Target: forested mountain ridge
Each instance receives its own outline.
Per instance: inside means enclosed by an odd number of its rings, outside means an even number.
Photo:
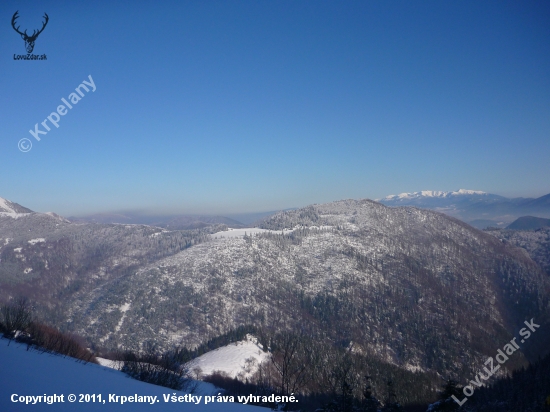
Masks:
[[[524,249],[533,260],[550,276],[550,227],[544,227],[534,230],[523,230],[493,229],[486,229],[487,233],[491,234],[506,243]]]
[[[31,296],[43,314],[58,327],[85,336],[94,347],[140,349],[148,342],[166,350],[178,345],[194,346],[244,324],[276,332],[285,330],[305,334],[318,343],[347,349],[361,356],[406,370],[471,379],[488,357],[517,335],[525,320],[533,319],[543,327],[522,348],[528,358],[536,357],[547,342],[550,279],[524,251],[441,213],[408,207],[391,208],[369,200],[346,200],[274,214],[260,224],[268,232],[242,237],[210,237],[223,225],[192,231],[171,231],[143,225],[74,224],[49,215],[33,214],[16,219],[9,217],[0,218],[0,278],[4,298],[23,293]],[[509,369],[525,364],[525,356],[518,351],[504,366]]]
[[[61,321],[67,318],[68,307],[76,295],[87,293],[100,285],[105,285],[149,263],[209,239],[209,233],[225,229],[225,225],[215,225],[203,229],[168,231],[160,228],[143,225],[73,223],[53,213],[44,214],[32,212],[18,215],[0,215],[0,299],[5,300],[10,297],[21,295],[29,297],[34,301],[39,313],[43,313],[45,318],[59,326]]]
[[[525,253],[463,223],[439,213],[411,208],[389,208],[375,202],[365,200],[335,202],[277,214],[262,223],[263,228],[285,232],[207,241],[155,262],[80,297],[71,308],[70,328],[106,345],[139,348],[140,343],[151,340],[164,347],[180,343],[194,345],[240,325],[252,324],[276,330],[308,328],[309,333],[410,370],[435,371],[460,375],[467,373],[514,335],[525,319],[547,317],[549,279]],[[521,364],[521,355],[514,362]]]
[[[517,219],[505,228],[511,230],[535,230],[540,229],[546,227],[550,227],[550,219],[541,218],[530,216],[524,216]]]

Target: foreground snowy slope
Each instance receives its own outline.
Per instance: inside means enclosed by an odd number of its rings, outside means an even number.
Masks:
[[[164,402],[164,395],[186,396],[185,392],[177,392],[170,389],[148,384],[131,379],[121,372],[100,365],[78,363],[74,359],[26,350],[26,345],[11,343],[8,347],[8,341],[0,338],[0,411],[31,411],[35,412],[46,411],[148,411],[203,411],[246,412],[263,411],[267,409],[234,403],[214,403],[204,404],[204,395],[212,395],[212,387],[202,383],[196,396],[202,396],[199,404],[187,402]],[[55,395],[64,395],[64,402],[52,404],[42,403],[30,404],[10,402],[13,394],[17,400],[21,396]],[[126,396],[157,396],[154,403],[122,403],[109,402],[109,395]],[[105,403],[79,402],[80,394],[98,395],[100,394]],[[76,402],[72,403],[68,402],[69,393],[76,395]]]

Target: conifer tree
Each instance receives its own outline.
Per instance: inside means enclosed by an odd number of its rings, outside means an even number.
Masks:
[[[397,399],[394,389],[393,385],[393,381],[391,379],[387,381],[387,387],[388,395],[386,399],[385,404],[381,412],[402,412],[403,410]]]
[[[454,411],[458,411],[460,408],[459,404],[453,399],[453,395],[457,399],[461,400],[463,396],[461,389],[458,384],[458,382],[453,379],[449,378],[444,382],[443,389],[440,393],[440,400],[430,406],[428,410],[431,412]]]
[[[372,392],[372,388],[370,384],[371,376],[365,376],[365,385],[363,391],[363,399],[358,409],[361,412],[377,412],[380,405],[380,402],[373,396]]]

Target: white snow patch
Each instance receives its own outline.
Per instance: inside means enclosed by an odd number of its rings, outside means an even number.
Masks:
[[[117,325],[114,330],[114,333],[118,333],[119,332],[126,317],[126,313],[129,309],[130,307],[130,303],[125,303],[118,307],[118,308],[121,313],[122,311],[122,315]],[[99,339],[101,343],[105,342],[112,334],[113,332],[108,332],[106,335]],[[107,308],[105,311],[109,313],[116,309],[116,305],[113,309],[112,305],[111,307]]]
[[[45,242],[45,239],[43,238],[39,238],[35,239],[32,239],[27,242],[32,245],[33,245],[37,243],[44,242]]]
[[[19,253],[21,253],[22,249],[22,247],[17,247],[19,248],[14,248],[14,252]]]
[[[112,369],[119,370],[122,368],[122,362],[103,358],[99,357],[95,357],[101,366],[107,367]]]
[[[225,231],[216,232],[210,236],[215,239],[224,238],[237,238],[244,237],[246,233],[247,236],[263,233],[287,234],[292,232],[297,229],[303,226],[297,226],[291,229],[286,228],[282,230],[273,230],[258,228],[245,228],[233,229],[231,228]],[[303,228],[314,229],[328,229],[333,227],[331,226],[310,226]]]
[[[24,270],[24,274],[26,274],[30,273],[33,269],[31,268],[27,268],[25,269]]]
[[[404,366],[405,369],[415,373],[418,372],[425,372],[425,370],[420,366],[416,365],[412,365],[407,363]]]
[[[122,313],[123,314],[115,329],[115,333],[120,331],[120,329],[124,321],[126,316],[126,312],[128,311],[130,307],[130,303],[126,303],[122,305],[121,305],[119,309]]]
[[[221,231],[210,235],[214,238],[231,238],[244,237],[245,234],[250,235],[256,234],[260,233],[271,232],[270,230],[258,228],[244,228],[240,229],[229,229],[226,231]]]
[[[0,212],[0,217],[9,217],[15,219],[16,219],[30,215],[32,213],[25,213],[7,212]]]
[[[122,313],[122,315],[119,321],[117,326],[116,324],[115,333],[119,331],[122,326],[123,322],[124,324],[124,319],[126,319],[126,311],[127,313],[129,308],[130,310],[130,304],[128,303],[126,303],[121,306],[120,307],[119,309]]]
[[[200,368],[202,376],[210,375],[215,371],[220,371],[233,378],[237,377],[242,380],[249,378],[257,371],[259,365],[269,358],[269,354],[264,352],[261,346],[253,336],[247,334],[247,340],[236,342],[207,353],[187,363],[186,366],[192,374],[196,368]]]

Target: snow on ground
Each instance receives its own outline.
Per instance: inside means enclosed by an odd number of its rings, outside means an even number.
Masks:
[[[152,234],[148,236],[150,237],[156,237],[161,235],[165,233],[170,233],[168,232],[170,231],[162,229],[164,230],[162,230],[158,232],[152,233]]]
[[[214,238],[230,238],[243,237],[245,234],[250,235],[259,233],[270,232],[267,229],[253,228],[231,229],[231,228],[226,231],[217,232],[211,235]]]
[[[7,212],[0,212],[0,217],[10,217],[14,219],[19,219],[17,218],[24,217],[30,215],[30,213],[25,213]]]
[[[130,307],[130,303],[124,303],[118,308],[122,315],[116,327],[115,328],[114,333],[115,333],[119,332],[124,322],[126,317],[126,313],[129,309]],[[109,332],[99,340],[102,343],[111,336],[112,332]],[[113,310],[107,310],[107,312],[111,312]]]
[[[100,365],[106,367],[117,370],[120,370],[122,366],[121,367],[122,362],[103,358],[100,357],[96,357],[96,358]]]
[[[0,197],[0,209],[1,209],[7,212],[12,212],[14,211],[9,205],[7,200]]]
[[[271,230],[259,228],[247,228],[233,229],[231,228],[226,231],[217,232],[211,235],[213,239],[222,238],[233,238],[244,237],[244,235],[253,235],[261,233],[267,233],[286,234],[290,233],[300,227],[296,226],[298,227],[292,229],[276,230]],[[324,229],[331,228],[331,226],[319,226],[321,227],[314,226],[310,226],[309,229]]]
[[[0,217],[4,216],[6,217],[10,217],[16,219],[20,217],[28,215],[30,213],[18,213],[13,206],[12,202],[11,202],[6,199],[0,197]]]
[[[120,329],[126,317],[126,313],[129,309],[130,307],[130,303],[126,303],[122,305],[121,305],[119,309],[123,314],[117,325],[115,329],[115,332],[118,332]]]
[[[210,375],[215,371],[221,371],[232,377],[238,377],[243,380],[250,377],[256,372],[259,365],[263,362],[268,359],[269,355],[263,351],[261,346],[254,337],[247,335],[247,340],[236,342],[209,352],[189,362],[186,366],[194,376],[195,368],[200,368],[202,376]]]
[[[27,242],[32,245],[33,245],[37,243],[44,242],[45,242],[45,239],[43,238],[39,238],[35,239],[32,239]]]
[[[190,372],[191,376],[195,377],[198,373],[202,377],[210,375],[215,371],[220,371],[233,378],[238,377],[242,380],[249,378],[257,371],[259,365],[268,359],[269,355],[262,350],[262,345],[258,343],[256,338],[248,334],[246,340],[233,343],[209,352],[198,357],[185,365]],[[112,369],[120,370],[121,366],[121,362],[111,360],[97,357],[99,364]],[[200,367],[200,371],[196,370]]]
[[[24,345],[13,342],[9,345],[7,339],[0,339],[0,411],[13,412],[25,411],[42,412],[87,411],[118,412],[116,411],[148,412],[181,411],[190,412],[194,411],[225,412],[266,412],[265,408],[232,403],[214,403],[204,404],[204,396],[218,393],[213,385],[201,382],[195,396],[203,396],[199,405],[183,402],[173,403],[164,401],[163,395],[185,396],[185,393],[131,379],[121,372],[100,365],[78,362],[74,359],[30,350]],[[11,401],[12,397],[54,395],[64,395],[64,402],[55,404],[37,403],[33,405]],[[109,394],[121,396],[157,396],[158,401],[153,404],[145,403],[119,403],[109,402]],[[80,394],[96,395],[100,394],[105,403],[79,402]],[[75,403],[68,402],[68,394],[74,394],[77,398]]]

